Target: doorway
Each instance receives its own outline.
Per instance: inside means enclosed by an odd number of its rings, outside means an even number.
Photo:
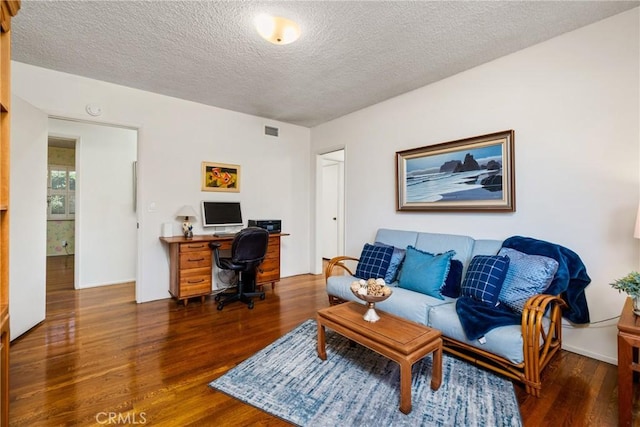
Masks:
[[[319,242],[318,246],[320,258],[319,262],[344,254],[345,236],[344,226],[345,222],[344,179],[345,150],[341,149],[319,155],[317,164],[319,169],[318,178],[319,182],[317,199],[318,203],[317,234]]]
[[[46,318],[47,208],[48,140],[52,137],[75,142],[75,202],[71,205],[74,215],[73,267],[74,289],[137,281],[138,237],[133,166],[130,160],[137,158],[138,130],[129,127],[51,117],[45,112],[14,95],[12,99],[11,135],[12,143],[11,156],[10,203],[12,212],[10,235],[24,237],[10,239],[10,327],[12,340],[27,332]],[[125,228],[119,227],[124,224],[123,217],[127,218]],[[121,148],[127,146],[124,154]]]
[[[47,151],[47,219],[46,232],[47,246],[46,250],[47,262],[47,276],[50,269],[50,263],[56,265],[56,270],[70,270],[71,286],[73,288],[73,281],[75,242],[76,168],[75,170],[76,152],[76,140],[49,136]]]
[[[48,248],[47,255],[74,255],[74,288],[77,289],[130,282],[135,282],[137,269],[137,216],[136,212],[134,168],[137,158],[137,130],[114,126],[49,117],[48,124],[49,141],[71,141],[75,142],[75,158],[65,161],[56,156],[65,148],[49,147],[49,166],[61,183],[57,187],[64,187],[62,178],[67,172],[69,194],[65,201],[67,208],[65,213],[60,199],[50,198],[48,220],[64,214],[64,223],[72,222],[72,226],[66,224],[67,235],[60,234],[61,230],[51,233],[47,232]],[[74,166],[59,165],[52,169],[52,163],[66,163]],[[49,252],[49,245],[53,246],[53,254]]]

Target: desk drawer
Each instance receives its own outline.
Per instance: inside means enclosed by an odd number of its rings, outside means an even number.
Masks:
[[[256,281],[259,284],[276,282],[280,280],[280,272],[277,270],[274,270],[270,271],[266,271],[263,273],[258,274]]]
[[[202,268],[197,268],[181,271],[179,286],[180,297],[207,294],[211,293],[211,269],[206,267]]]
[[[203,278],[204,281],[201,283],[185,284],[181,284],[180,291],[180,297],[187,297],[194,296],[207,295],[211,293],[211,284],[210,277],[208,280]]]
[[[261,265],[260,264],[257,280],[258,283],[268,282],[272,282],[280,280],[280,267],[278,259],[265,259]]]
[[[266,258],[270,258],[279,257],[280,251],[280,243],[279,239],[270,239],[268,245],[267,249]]]
[[[210,267],[212,264],[212,254],[210,250],[204,250],[206,251],[190,252],[185,252],[180,254],[180,270],[195,268],[206,267]]]
[[[181,253],[186,252],[209,251],[210,251],[207,242],[192,242],[190,243],[184,243],[180,244],[180,251]]]

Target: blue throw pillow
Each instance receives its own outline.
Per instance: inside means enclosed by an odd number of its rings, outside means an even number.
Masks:
[[[522,314],[526,301],[531,297],[545,291],[552,281],[555,275],[559,265],[557,261],[551,258],[539,255],[532,255],[526,254],[511,248],[502,248],[497,255],[507,256],[510,261],[509,266],[502,289],[499,295],[499,300],[513,310]]]
[[[356,269],[355,276],[358,278],[367,280],[371,278],[384,278],[389,267],[391,258],[393,251],[393,247],[385,247],[365,244],[361,253]]]
[[[449,251],[440,255],[436,255],[416,249],[412,246],[408,246],[406,250],[405,258],[400,272],[399,283],[399,287],[422,293],[440,299],[444,299],[440,293],[440,289],[443,285],[449,270],[451,258],[455,255],[455,251]]]
[[[397,276],[405,256],[406,250],[389,245],[379,242],[375,242],[374,245],[379,246],[389,247],[393,248],[393,252],[391,258],[389,267],[386,274],[384,278],[386,284],[391,284],[397,280]]]
[[[448,297],[453,298],[457,298],[460,296],[462,279],[463,265],[461,261],[455,259],[451,259],[450,264],[450,268],[446,278],[444,284],[440,290],[441,294]]]
[[[509,258],[504,256],[497,256],[477,255],[471,261],[462,284],[462,296],[467,296],[488,304],[492,306],[496,306],[500,303],[498,299],[509,265]]]

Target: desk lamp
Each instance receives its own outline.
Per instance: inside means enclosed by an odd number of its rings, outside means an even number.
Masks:
[[[194,222],[196,217],[196,213],[193,208],[189,205],[185,205],[180,208],[176,214],[177,217],[183,217],[184,219],[182,226],[183,233],[186,238],[192,238],[193,234],[192,229],[193,227],[190,221],[190,218],[194,218]]]

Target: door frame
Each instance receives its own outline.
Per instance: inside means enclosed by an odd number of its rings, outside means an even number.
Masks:
[[[338,234],[343,237],[338,239],[338,251],[340,255],[345,253],[347,233],[346,226],[346,213],[347,209],[346,192],[346,169],[347,151],[345,146],[323,150],[315,155],[315,210],[314,231],[315,237],[312,252],[311,268],[312,274],[321,274],[323,269],[322,250],[322,244],[321,240],[322,230],[322,223],[321,218],[322,214],[323,182],[323,159],[332,153],[343,152],[342,168],[342,172],[339,176],[340,186],[342,191],[338,205],[343,207],[338,209]]]
[[[80,280],[84,275],[82,274],[83,264],[83,251],[81,235],[82,214],[79,201],[84,196],[85,190],[82,180],[82,170],[83,166],[80,161],[83,147],[82,139],[81,135],[61,132],[52,132],[48,126],[47,131],[47,136],[75,140],[75,166],[78,179],[76,183],[76,203],[75,224],[74,277],[74,289],[80,289],[85,287],[80,286]],[[87,125],[123,129],[134,131],[136,134],[136,166],[139,162],[140,144],[140,138],[139,129],[135,127],[110,123],[96,121],[71,118],[60,116],[48,115],[48,124],[51,119],[79,123]],[[137,302],[138,290],[138,284],[140,256],[140,233],[138,226],[135,241],[136,262],[135,273],[135,291],[134,298]],[[134,209],[136,213],[136,223],[139,224],[138,211],[138,198],[134,196]],[[136,175],[134,178],[134,195],[138,193],[138,180]]]

